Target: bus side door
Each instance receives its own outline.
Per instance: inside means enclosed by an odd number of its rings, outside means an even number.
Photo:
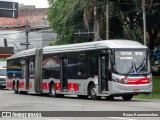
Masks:
[[[61,66],[60,79],[61,91],[63,92],[67,92],[68,88],[68,58],[66,57],[62,57],[61,60]]]
[[[99,93],[108,93],[108,72],[109,68],[108,70],[109,66],[109,56],[106,52],[106,54],[99,54],[99,70],[98,75],[99,73],[98,77],[99,76],[98,80],[99,86]]]

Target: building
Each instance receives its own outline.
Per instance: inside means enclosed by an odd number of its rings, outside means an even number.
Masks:
[[[32,44],[28,47],[30,48],[39,47],[41,48],[45,46],[48,46],[51,41],[52,43],[55,38],[56,40],[56,33],[52,32],[51,28],[49,28],[49,25],[47,19],[47,14],[48,8],[35,8],[35,6],[29,5],[19,5],[19,16],[17,19],[13,18],[0,18],[0,44],[1,42],[0,47],[2,47],[4,46],[3,42],[4,38],[7,39],[8,45],[10,47],[14,46],[15,53],[20,51],[17,49],[24,50],[26,49],[26,46],[20,46],[20,43],[25,43],[26,41],[26,32],[25,34],[26,28],[26,22],[28,19],[29,25],[29,30],[30,30],[28,38],[29,38],[28,41]]]

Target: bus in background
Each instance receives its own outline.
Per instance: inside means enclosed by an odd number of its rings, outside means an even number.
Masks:
[[[6,58],[0,58],[0,89],[2,89],[6,88],[6,68],[7,62]]]
[[[14,48],[12,47],[0,47],[0,89],[2,89],[6,88],[6,73],[7,61],[7,57],[8,57],[12,56],[14,52]]]
[[[104,97],[108,98],[121,97],[125,100],[131,100],[134,95],[143,94],[148,94],[152,92],[152,77],[151,72],[149,55],[149,51],[147,47],[135,41],[127,40],[104,40],[100,41],[84,43],[65,45],[44,47],[43,49],[32,49],[20,52],[8,58],[7,63],[7,88],[12,89],[17,93],[21,93],[34,92],[44,94],[42,93],[47,93],[54,97],[58,96],[69,95],[76,95],[80,98],[87,98],[89,97],[94,100]]]
[[[6,68],[0,68],[0,89],[2,89],[6,88]]]

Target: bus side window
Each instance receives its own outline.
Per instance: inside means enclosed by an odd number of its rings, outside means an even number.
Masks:
[[[78,74],[79,78],[84,79],[87,77],[87,67],[86,62],[87,64],[86,56],[85,52],[81,52],[79,53],[78,66]]]
[[[93,76],[98,75],[98,62],[97,51],[93,50],[91,51],[89,51],[88,54],[88,61],[87,66],[88,64],[88,77],[95,77]]]
[[[77,78],[78,76],[78,61],[77,57],[69,57],[68,64],[68,78],[73,79],[73,78]]]

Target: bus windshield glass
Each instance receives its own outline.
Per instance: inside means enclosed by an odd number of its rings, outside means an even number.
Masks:
[[[139,74],[148,75],[146,74],[150,73],[150,64],[149,66],[148,58],[146,50],[118,50],[119,51],[115,51],[115,65],[116,71],[115,71],[116,73],[121,74],[128,75],[126,74],[135,75]]]

